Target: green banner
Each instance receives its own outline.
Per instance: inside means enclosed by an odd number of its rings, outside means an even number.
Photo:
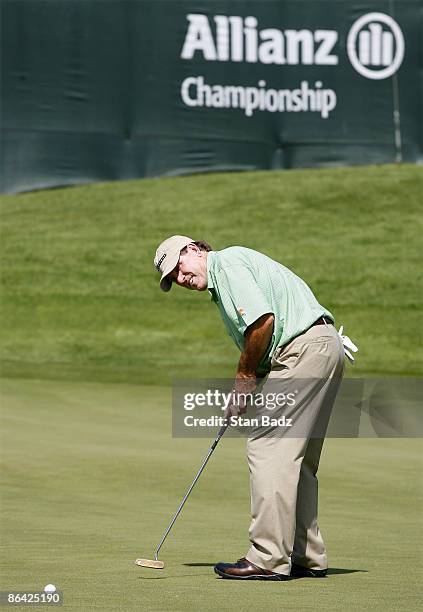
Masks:
[[[384,1],[302,0],[269,0],[265,2],[242,0],[1,0],[2,44],[1,192],[13,192],[67,184],[206,171],[268,169],[422,160],[422,62],[421,49],[423,4],[421,0]]]

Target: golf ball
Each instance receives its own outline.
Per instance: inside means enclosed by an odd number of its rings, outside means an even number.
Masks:
[[[51,584],[47,584],[44,588],[44,592],[49,593],[53,593],[57,590],[56,589],[55,585]]]

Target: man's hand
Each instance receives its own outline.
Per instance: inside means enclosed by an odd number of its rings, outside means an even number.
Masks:
[[[236,378],[234,387],[232,391],[232,401],[226,409],[224,417],[229,418],[232,416],[238,416],[247,412],[248,404],[252,405],[253,403],[254,392],[257,385],[255,376],[246,378],[238,377]]]
[[[238,417],[240,413],[238,405],[232,403],[228,405],[228,406],[225,410],[224,417],[229,421],[232,416],[234,417]]]

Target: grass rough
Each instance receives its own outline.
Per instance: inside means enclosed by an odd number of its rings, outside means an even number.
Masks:
[[[233,374],[238,352],[226,336],[216,308],[210,304],[207,293],[194,295],[178,288],[169,294],[160,293],[152,259],[159,241],[176,232],[208,240],[217,250],[236,243],[260,250],[285,264],[307,281],[321,302],[331,310],[361,348],[354,372],[357,376],[421,375],[423,368],[421,320],[422,279],[420,261],[422,227],[421,208],[423,173],[421,166],[405,165],[232,174],[220,174],[99,184],[0,197],[2,237],[0,358],[4,374],[11,377],[109,381],[166,385],[174,377],[225,377]]]

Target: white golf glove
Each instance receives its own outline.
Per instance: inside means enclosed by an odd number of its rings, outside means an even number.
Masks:
[[[352,364],[353,364],[355,360],[353,355],[352,355],[351,351],[354,352],[354,353],[358,351],[358,348],[347,335],[343,335],[343,325],[339,328],[338,334],[341,339],[346,357],[347,357]]]

